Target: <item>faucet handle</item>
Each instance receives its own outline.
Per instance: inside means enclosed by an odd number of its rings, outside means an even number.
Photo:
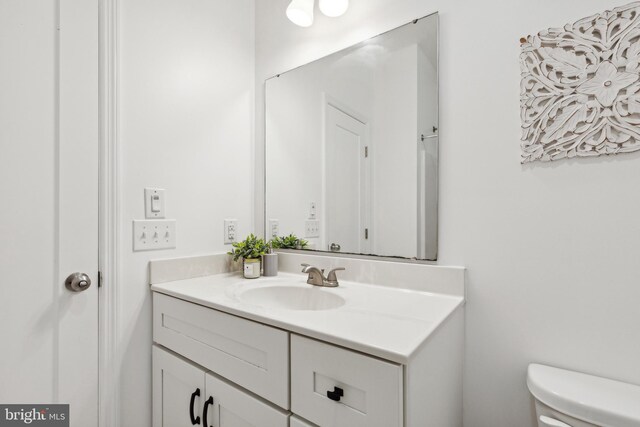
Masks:
[[[333,269],[328,273],[327,277],[327,281],[336,283],[338,282],[336,274],[337,271],[343,271],[346,269],[342,267],[338,267],[338,268]]]

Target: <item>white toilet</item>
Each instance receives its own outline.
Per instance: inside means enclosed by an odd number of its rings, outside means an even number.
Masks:
[[[527,383],[530,391],[535,399],[538,427],[640,427],[640,386],[620,382],[566,370],[531,363],[528,368]]]

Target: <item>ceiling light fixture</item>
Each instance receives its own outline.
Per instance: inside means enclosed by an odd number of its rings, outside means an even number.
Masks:
[[[308,27],[312,25],[314,18],[314,0],[292,0],[288,7],[286,11],[287,16],[293,23],[302,27]]]
[[[294,23],[302,27],[308,27],[312,25],[314,20],[314,14],[315,0],[292,0],[287,8],[286,13],[287,17]],[[349,6],[349,0],[319,0],[319,8],[322,13],[329,17],[338,17],[344,14],[347,10]]]
[[[344,14],[347,10],[349,6],[349,0],[319,0],[319,7],[321,12],[325,15],[329,17],[338,17]]]

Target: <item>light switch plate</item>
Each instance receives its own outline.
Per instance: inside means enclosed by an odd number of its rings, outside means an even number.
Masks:
[[[224,219],[224,244],[231,244],[237,241],[238,237],[238,219]]]
[[[309,238],[313,238],[320,237],[320,222],[317,220],[309,220],[305,222],[305,237]]]
[[[269,235],[271,238],[276,237],[279,235],[279,220],[277,219],[269,219],[269,226],[268,231]]]
[[[133,220],[133,251],[144,251],[166,249],[172,249],[176,247],[176,220]]]
[[[165,190],[157,188],[145,188],[144,192],[145,196],[145,217],[148,219],[158,219],[165,218]]]

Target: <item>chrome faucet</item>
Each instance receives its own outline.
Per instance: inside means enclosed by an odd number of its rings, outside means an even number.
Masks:
[[[341,267],[331,270],[326,278],[324,276],[324,270],[317,267],[306,264],[300,264],[303,268],[302,272],[309,274],[308,278],[307,283],[315,286],[330,287],[336,287],[340,285],[337,279],[336,272],[337,271],[345,270],[346,269]]]

